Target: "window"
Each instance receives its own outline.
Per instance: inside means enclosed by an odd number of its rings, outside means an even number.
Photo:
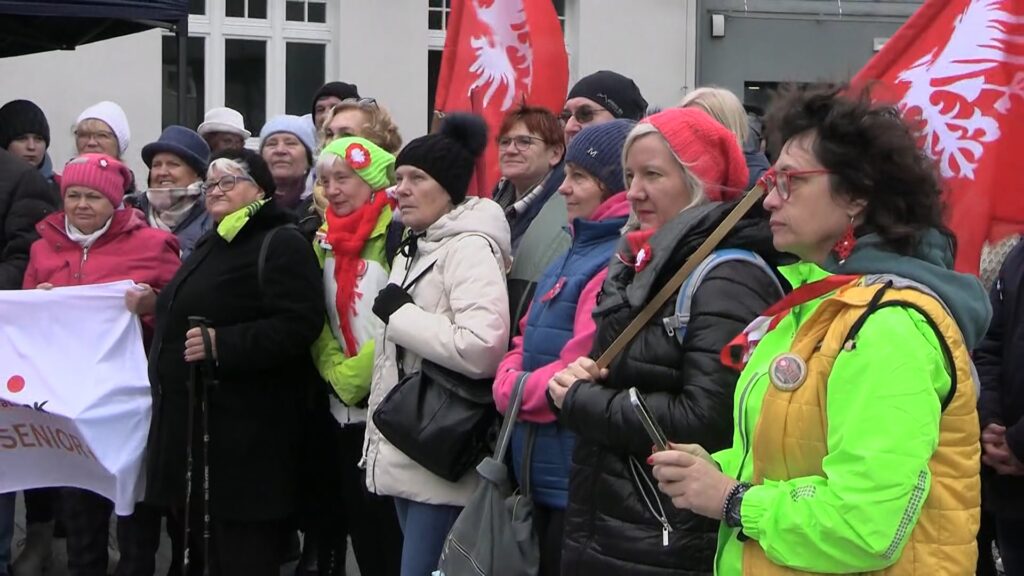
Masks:
[[[428,30],[446,31],[448,20],[450,16],[452,0],[429,0],[428,11]],[[554,5],[563,30],[565,25],[565,0],[552,0]]]
[[[267,0],[226,0],[225,7],[225,12],[226,16],[231,17],[257,19],[267,19]]]
[[[164,35],[162,39],[162,128],[174,124],[180,124],[194,129],[201,122],[205,109],[204,99],[205,91],[205,39],[200,37],[190,37],[187,41],[186,73],[187,77],[186,92],[186,118],[178,118],[178,82],[177,37],[172,35]]]
[[[189,0],[189,14],[202,15],[206,15],[206,0]]]
[[[326,23],[326,0],[287,0],[286,5],[286,20],[294,22]]]
[[[325,45],[295,42],[288,42],[286,46],[286,113],[301,116],[310,112],[310,105],[313,94],[324,83],[325,75]]]
[[[267,58],[266,42],[261,40],[225,39],[225,105],[242,113],[248,129],[255,134],[259,133],[266,119],[266,96],[267,92],[266,71]]]

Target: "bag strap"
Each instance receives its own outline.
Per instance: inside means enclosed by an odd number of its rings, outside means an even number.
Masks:
[[[284,228],[288,228],[298,230],[297,226],[293,224],[286,224],[286,225],[273,228],[265,235],[261,243],[257,264],[257,274],[258,286],[261,294],[265,294],[265,275],[266,261],[270,245],[273,238],[278,231]]]
[[[674,314],[661,320],[669,337],[676,337],[681,344],[685,338],[686,328],[690,319],[693,299],[698,289],[708,274],[720,265],[730,262],[744,262],[754,265],[772,279],[780,298],[784,293],[782,286],[772,269],[757,253],[744,249],[726,248],[728,249],[716,250],[697,267],[694,271],[684,282],[679,290]]]
[[[530,373],[528,372],[522,372],[517,379],[504,420],[501,427],[493,456],[493,459],[498,462],[503,462],[509,445],[514,425],[516,423],[521,406],[526,380]]]
[[[653,298],[627,326],[596,361],[599,368],[607,368],[611,363],[659,312],[664,304],[674,295],[686,279],[714,250],[747,212],[760,201],[766,191],[763,183],[759,182],[713,231],[680,268],[656,294]]]

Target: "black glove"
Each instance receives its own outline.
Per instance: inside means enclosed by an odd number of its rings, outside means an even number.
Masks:
[[[390,283],[381,290],[376,298],[372,308],[374,314],[387,324],[391,315],[400,308],[406,304],[413,303],[412,297],[400,286],[394,283]]]

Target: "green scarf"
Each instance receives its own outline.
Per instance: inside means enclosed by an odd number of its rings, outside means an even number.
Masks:
[[[260,199],[239,209],[223,218],[217,227],[217,234],[229,243],[233,240],[245,225],[262,207],[269,200],[265,199]]]

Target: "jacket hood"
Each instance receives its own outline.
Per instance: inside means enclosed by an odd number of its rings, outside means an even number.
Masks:
[[[973,349],[987,330],[992,314],[990,301],[979,279],[971,275],[959,273],[953,270],[954,257],[951,242],[937,230],[930,230],[923,236],[915,253],[910,256],[900,255],[887,248],[882,238],[875,233],[858,238],[854,251],[841,266],[831,253],[822,267],[831,273],[868,275],[875,274],[896,275],[924,285],[930,289],[941,299],[961,329],[968,349]]]
[[[628,217],[630,210],[630,206],[626,196],[626,192],[624,191],[613,195],[602,202],[602,203],[596,210],[589,220],[597,222],[612,219]]]
[[[507,269],[511,264],[511,235],[507,220],[503,211],[497,203],[491,200],[477,197],[469,197],[428,227],[424,235],[418,242],[418,251],[425,256],[436,250],[450,239],[463,234],[479,234],[489,239],[495,256],[501,258]]]
[[[629,281],[627,292],[632,306],[641,306],[675,273],[729,214],[740,200],[722,203],[709,203],[684,210],[654,234],[649,242],[652,253],[652,259],[645,270]],[[778,251],[774,247],[767,217],[759,203],[747,213],[718,245],[717,249],[734,248],[749,250],[758,254],[775,270],[780,266],[796,262],[796,258]],[[624,238],[619,248],[620,257],[613,259],[609,274],[610,278],[621,266],[630,275],[632,268],[622,263],[623,256],[629,249]],[[631,254],[625,261],[632,261]],[[779,279],[785,284],[784,278]]]

